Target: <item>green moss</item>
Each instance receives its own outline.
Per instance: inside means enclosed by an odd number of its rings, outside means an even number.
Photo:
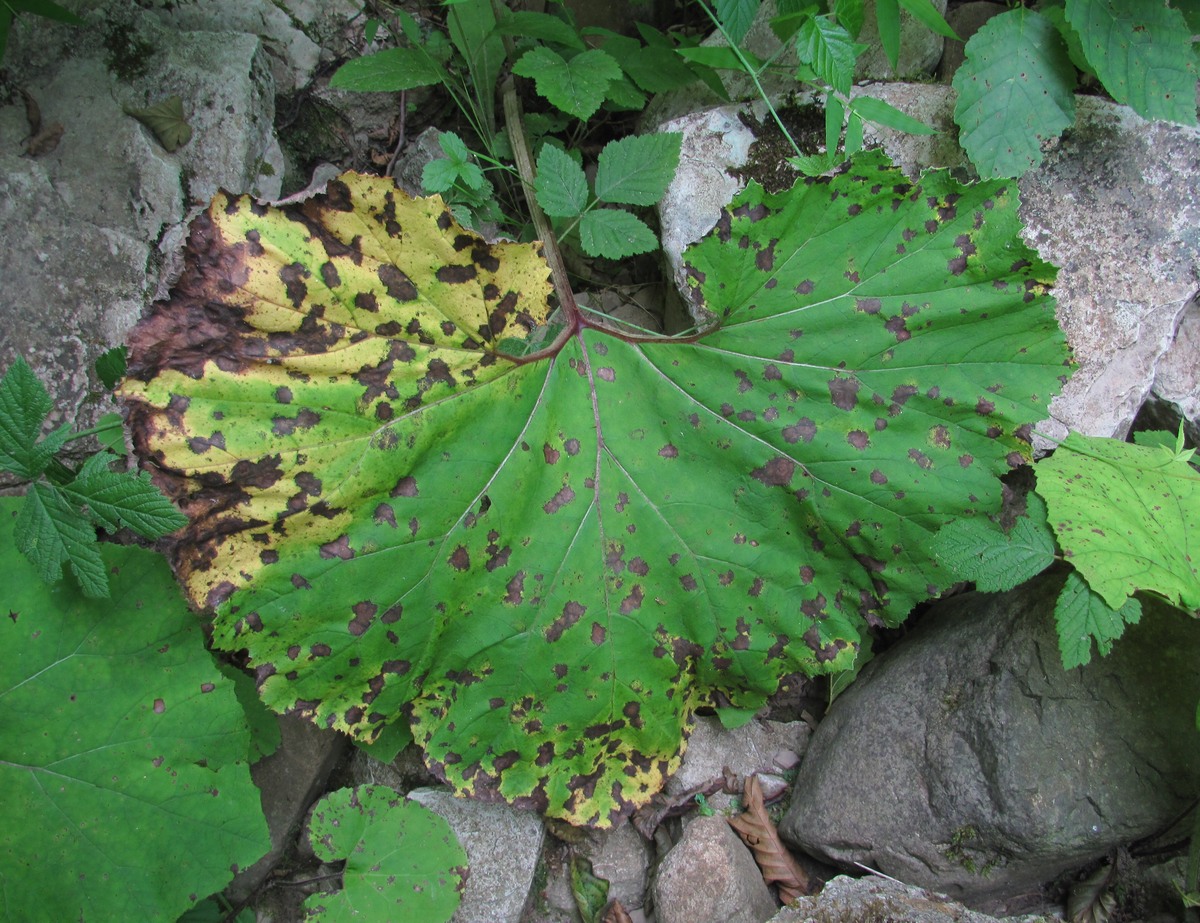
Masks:
[[[105,63],[108,69],[119,79],[128,81],[143,76],[148,72],[150,59],[155,53],[154,47],[137,33],[133,27],[127,24],[113,24],[102,41],[107,52]]]
[[[996,855],[988,855],[971,845],[979,839],[979,832],[972,824],[959,826],[951,835],[950,843],[942,851],[943,856],[948,860],[958,865],[971,874],[986,877],[999,863],[1000,857]]]

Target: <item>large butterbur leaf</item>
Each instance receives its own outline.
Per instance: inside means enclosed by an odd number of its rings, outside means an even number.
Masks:
[[[693,708],[717,695],[733,709],[760,705],[786,674],[848,669],[867,624],[901,621],[913,603],[947,583],[926,545],[946,521],[996,509],[999,473],[1026,458],[1025,426],[1040,418],[1068,368],[1046,287],[1053,272],[1018,240],[1016,185],[957,186],[942,172],[911,183],[873,151],[843,171],[771,196],[754,184],[729,207],[711,236],[688,253],[693,299],[715,317],[710,331],[687,339],[631,338],[570,314],[549,330],[547,269],[533,245],[488,244],[457,227],[438,199],[409,200],[382,180],[348,174],[310,203],[278,210],[222,196],[192,230],[190,266],[173,301],[156,307],[135,333],[126,397],[137,451],[193,521],[176,539],[172,560],[193,600],[217,606],[216,645],[249,651],[265,701],[369,740],[388,722],[408,719],[429,763],[461,791],[531,805],[574,822],[606,824],[648,798],[676,766]]]

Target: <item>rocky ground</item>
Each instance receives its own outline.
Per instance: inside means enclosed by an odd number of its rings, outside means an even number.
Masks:
[[[467,849],[472,867],[459,923],[572,923],[581,919],[571,894],[570,864],[584,858],[635,920],[690,923],[870,920],[984,922],[1020,913],[1062,918],[1069,886],[1100,869],[1113,869],[1114,921],[1179,918],[1181,818],[1200,788],[1200,769],[1189,737],[1200,686],[1194,670],[1200,639],[1175,613],[1150,613],[1108,657],[1071,672],[1061,670],[1049,611],[1061,576],[1052,573],[1007,595],[955,597],[932,606],[826,711],[827,689],[801,683],[766,713],[736,731],[703,716],[655,815],[603,834],[557,826],[507,807],[458,801],[437,786],[411,751],[383,763],[338,736],[285,716],[282,748],[255,767],[276,850],[235,882],[229,898],[256,908],[259,920],[294,921],[303,896],[329,874],[295,836],[310,805],[323,791],[348,784],[394,785],[447,818]],[[400,148],[397,176],[409,175],[444,111],[435,95],[415,93],[405,122],[397,97],[340,93],[326,85],[338,62],[362,49],[360,4],[351,0],[211,0],[142,5],[111,0],[93,6],[82,29],[22,17],[10,39],[0,91],[0,221],[9,245],[0,252],[0,369],[24,355],[53,390],[57,406],[87,425],[106,406],[87,402],[92,364],[170,284],[188,222],[219,187],[277,200],[348,167],[382,170]],[[1200,132],[1143,120],[1106,100],[1081,96],[1079,122],[1020,183],[1027,240],[1058,266],[1058,315],[1080,365],[1042,431],[1123,436],[1141,414],[1195,423],[1200,412],[1198,270],[1200,266]],[[746,170],[778,168],[748,125],[762,122],[753,105],[720,108],[703,99],[675,97],[655,102],[642,124],[685,132],[684,165],[660,211],[670,272],[685,246],[706,231]],[[751,774],[765,781],[781,834],[813,880],[832,880],[825,890],[785,910],[725,817]],[[951,127],[952,92],[945,83],[957,50],[914,28],[898,81],[857,87],[937,126]],[[173,92],[184,98],[193,137],[171,153],[122,107],[144,107]],[[906,170],[963,164],[952,133],[929,140],[882,131],[875,137]],[[645,286],[589,293],[594,302],[629,314],[640,324],[659,323],[664,298],[632,297]],[[951,21],[963,31],[999,4],[952,4]],[[865,56],[866,77],[891,78],[879,56]]]

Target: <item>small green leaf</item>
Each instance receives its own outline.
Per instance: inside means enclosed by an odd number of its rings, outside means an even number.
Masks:
[[[859,35],[865,22],[865,12],[863,0],[834,0],[830,4],[830,12],[836,19],[856,40]]]
[[[346,62],[330,78],[329,85],[336,89],[360,92],[396,92],[441,83],[445,78],[445,73],[439,64],[428,53],[417,48],[404,47],[388,49]]]
[[[658,239],[647,225],[635,216],[624,210],[596,208],[584,215],[579,226],[581,241],[584,250],[588,255],[621,260],[626,257],[655,250],[659,245]]]
[[[644,109],[647,103],[647,97],[623,72],[620,77],[610,82],[605,94],[605,101],[610,109],[618,111],[640,111]]]
[[[1189,610],[1200,609],[1200,562],[1190,548],[1200,514],[1200,474],[1185,460],[1157,446],[1143,446],[1071,433],[1052,455],[1037,464],[1038,493],[1047,501],[1050,522],[1065,557],[1109,607],[1118,609],[1139,589],[1154,592]]]
[[[931,540],[931,549],[940,562],[948,568],[956,579],[973,582],[979,590],[987,592],[1007,591],[1042,572],[1053,563],[1055,548],[1052,535],[1044,520],[1044,509],[1036,496],[1030,495],[1032,516],[1020,517],[1011,532],[1006,534],[998,525],[983,517],[956,520],[943,527]]]
[[[930,0],[899,0],[900,4],[916,19],[932,32],[953,40],[960,40],[956,34]]]
[[[805,176],[818,176],[824,174],[845,161],[845,157],[835,151],[834,153],[825,153],[787,158],[787,163]]]
[[[37,477],[47,468],[55,453],[65,444],[70,428],[65,425],[57,428],[38,442],[46,418],[53,406],[50,395],[24,360],[18,357],[0,382],[0,466],[22,478],[32,479]]]
[[[177,95],[173,95],[148,108],[125,108],[125,112],[149,128],[162,147],[169,152],[173,152],[188,142],[192,136],[192,130],[184,114],[182,98]]]
[[[861,95],[850,102],[851,110],[866,120],[900,131],[916,135],[931,135],[938,134],[938,130],[931,127],[881,100]]]
[[[537,174],[535,180],[535,192],[538,203],[546,214],[555,217],[573,217],[579,215],[587,204],[588,198],[587,180],[583,170],[570,156],[554,146],[548,144],[543,146],[537,162]]]
[[[246,724],[249,730],[249,743],[245,757],[248,763],[253,764],[275,752],[283,740],[277,716],[269,710],[258,696],[253,677],[227,663],[216,661],[217,668],[232,683],[237,699],[243,710]]]
[[[719,21],[728,35],[730,42],[735,45],[740,45],[751,26],[761,4],[761,0],[715,0],[714,5],[716,14]]]
[[[561,19],[551,14],[527,11],[518,11],[507,15],[497,23],[495,30],[498,34],[529,38],[539,41],[556,43],[583,52],[586,47],[576,30]]]
[[[572,855],[570,868],[571,888],[573,898],[583,923],[600,923],[603,914],[608,901],[609,881],[596,875],[590,860],[578,855]]]
[[[354,741],[355,745],[374,759],[386,764],[392,763],[402,750],[414,742],[414,738],[408,724],[402,721],[396,721],[385,726],[380,734],[373,742],[369,743],[359,740]]]
[[[123,420],[120,414],[115,412],[104,414],[98,419],[94,435],[103,448],[119,456],[124,456],[128,454],[124,438]]]
[[[441,923],[450,919],[460,902],[466,876],[467,856],[444,819],[386,786],[364,786],[337,790],[323,797],[313,809],[307,835],[317,856],[326,862],[345,860],[341,890],[333,894],[317,893],[305,900],[306,920],[334,923],[353,920],[381,920]]]
[[[187,525],[188,519],[152,484],[148,472],[115,472],[108,469],[108,464],[119,459],[109,453],[102,452],[90,458],[78,477],[61,488],[63,494],[78,506],[85,506],[93,520],[111,533],[125,525],[142,537],[154,540]]]
[[[604,202],[647,206],[655,204],[661,199],[674,176],[678,166],[683,135],[677,132],[625,137],[606,145],[599,155],[595,186],[596,196]]]
[[[672,47],[640,46],[627,55],[618,56],[617,60],[628,76],[642,89],[649,93],[658,93],[665,92],[691,84],[698,79],[696,74],[688,67]]]
[[[17,523],[15,540],[18,548],[34,566],[43,581],[50,584],[58,582],[62,576],[62,565],[68,562],[85,595],[93,599],[108,596],[107,576],[97,547],[95,529],[67,500],[58,488],[43,481],[34,484],[27,493]]]
[[[1075,73],[1061,38],[1051,22],[1033,11],[1015,8],[990,19],[965,45],[966,60],[953,77],[953,85],[958,95],[953,117],[961,129],[960,141],[983,177],[1018,177],[1042,161],[1041,143],[1057,136],[1074,121],[1074,97]]]
[[[1196,125],[1196,69],[1190,30],[1182,13],[1161,2],[1141,0],[1067,0],[1065,11],[1067,20],[1079,35],[1084,54],[1106,89],[1117,102],[1128,105],[1143,118],[1168,120],[1188,125]]]
[[[427,163],[423,166],[421,181],[423,190],[427,194],[438,194],[447,192],[452,188],[459,177],[459,171],[455,163],[446,158],[438,158]]]
[[[703,46],[702,47],[680,48],[675,52],[689,62],[718,70],[744,71],[744,67],[736,52],[732,48],[720,46],[713,47]],[[744,49],[740,52],[756,73],[765,65],[764,60]]]
[[[758,708],[737,708],[715,707],[716,714],[723,728],[733,730],[744,726],[753,720],[758,712]]]
[[[1055,619],[1063,665],[1066,670],[1085,665],[1091,661],[1093,639],[1100,656],[1106,656],[1111,650],[1112,642],[1120,638],[1127,624],[1136,624],[1141,618],[1141,603],[1131,596],[1119,609],[1112,609],[1099,594],[1095,593],[1077,571],[1072,570],[1055,604]]]
[[[835,95],[830,93],[825,96],[825,144],[827,153],[835,153],[838,149],[845,117],[845,107],[841,100]]]
[[[1045,4],[1038,7],[1038,12],[1054,24],[1067,48],[1069,57],[1072,63],[1082,74],[1095,78],[1096,74],[1090,63],[1087,61],[1079,35],[1067,20],[1064,7],[1056,4],[1052,5]]]
[[[801,61],[811,66],[818,76],[842,95],[848,95],[853,79],[857,51],[859,47],[854,43],[847,30],[826,15],[808,18],[802,25],[797,35],[797,53]]]
[[[111,391],[124,375],[126,370],[127,348],[123,345],[109,349],[98,357],[95,363],[95,367],[97,375],[104,387]]]
[[[593,49],[574,56],[569,61],[545,46],[538,46],[522,56],[513,67],[513,73],[534,79],[537,92],[557,108],[582,120],[588,119],[599,107],[604,100],[610,84],[622,76],[620,66],[612,56],[599,49]]]

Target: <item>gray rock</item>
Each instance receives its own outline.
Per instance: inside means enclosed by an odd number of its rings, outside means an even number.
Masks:
[[[795,784],[796,795],[780,827],[781,836],[812,854],[849,868],[856,863],[974,904],[1032,887],[1156,830],[1188,805],[1200,783],[1193,738],[1200,679],[1192,666],[1200,654],[1200,630],[1182,613],[1147,602],[1141,624],[1130,627],[1108,656],[1068,672],[1061,667],[1052,609],[1063,577],[1051,573],[1004,595],[968,594],[938,604],[903,643],[870,663],[856,682],[837,699],[815,733]]]
[[[1173,406],[1183,418],[1191,422],[1193,438],[1200,434],[1200,388],[1200,364],[1196,361],[1200,353],[1200,302],[1193,300],[1184,310],[1171,345],[1156,367],[1153,391],[1155,397]]]
[[[866,3],[864,24],[857,41],[869,47],[858,57],[855,80],[901,80],[926,77],[932,74],[943,54],[944,37],[931,31],[902,7],[900,14],[901,37],[897,65],[894,70],[883,49],[879,34],[874,1]],[[940,14],[946,14],[947,0],[933,0],[932,4]]]
[[[292,715],[278,715],[277,719],[281,733],[281,743],[275,751],[251,767],[251,777],[261,793],[263,811],[267,821],[271,842],[271,851],[256,863],[236,876],[224,893],[231,902],[239,903],[250,897],[268,876],[293,841],[309,808],[324,791],[328,778],[345,750],[348,739],[343,735],[317,726],[308,720]]]
[[[885,920],[889,923],[998,923],[996,918],[976,912],[936,894],[881,877],[855,878],[840,876],[829,881],[817,896],[799,898],[790,906],[779,911],[768,923],[864,923],[868,921]]]
[[[545,835],[544,826],[537,815],[507,806],[457,798],[446,789],[423,788],[412,791],[408,796],[441,816],[447,821],[467,853],[470,869],[462,901],[450,923],[518,923],[533,883],[534,873]]]
[[[716,717],[699,717],[689,738],[680,770],[667,781],[666,792],[672,795],[707,786],[722,779],[726,769],[741,779],[757,773],[776,774],[794,767],[807,748],[811,730],[805,722],[782,722],[753,720],[739,728],[726,730]],[[707,799],[714,810],[722,811],[732,806],[732,796],[720,791]]]
[[[651,846],[631,823],[626,822],[611,830],[590,832],[583,842],[575,846],[575,852],[591,861],[594,875],[609,882],[608,900],[619,900],[627,910],[639,909],[644,905],[653,853]]]
[[[65,130],[56,148],[38,157],[23,156],[22,140],[28,132],[23,105],[0,106],[0,218],[9,244],[0,253],[0,277],[6,281],[0,296],[0,369],[23,355],[49,386],[59,415],[69,418],[89,390],[100,390],[90,376],[90,365],[106,348],[120,342],[157,289],[166,256],[157,244],[219,186],[271,196],[278,192],[274,163],[282,164],[273,136],[274,88],[266,58],[257,37],[240,33],[178,32],[165,28],[145,11],[114,1],[85,13],[86,25],[74,29],[33,16],[12,34],[4,62],[13,80],[38,100],[44,124],[60,123]],[[164,151],[145,127],[122,111],[122,106],[141,107],[179,93],[194,137],[174,154]],[[93,403],[79,410],[79,426],[89,426],[108,405]],[[114,64],[113,36],[123,37],[129,59]]]
[[[753,857],[723,816],[698,817],[687,826],[681,839],[665,856],[659,866],[653,888],[655,913],[658,923],[763,923],[776,913],[776,903],[765,883]]]

